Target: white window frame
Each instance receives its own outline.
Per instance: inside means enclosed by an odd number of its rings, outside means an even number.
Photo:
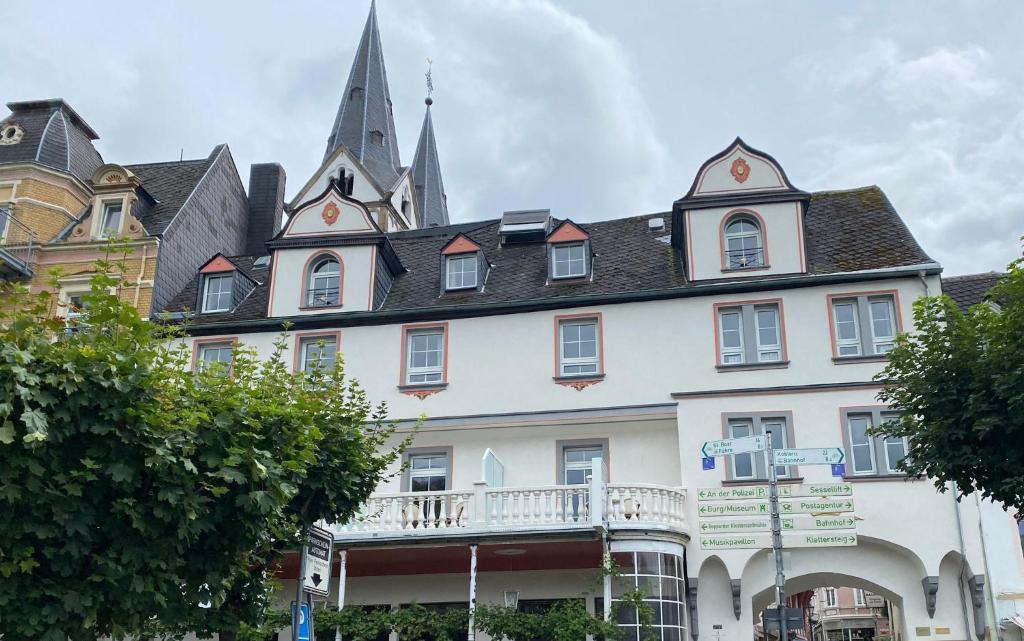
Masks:
[[[593,473],[593,458],[599,458],[603,460],[605,456],[604,451],[604,446],[598,442],[590,445],[567,445],[562,447],[562,477],[559,482],[564,485],[585,485],[589,484],[589,478]],[[582,461],[576,461],[570,462],[568,459],[569,452],[576,451],[587,451],[590,450],[597,450],[598,455]],[[591,472],[583,483],[569,483],[568,478],[569,470],[583,470]]]
[[[847,433],[850,449],[850,474],[857,476],[873,476],[878,474],[877,464],[876,463],[875,440],[868,432],[874,425],[874,420],[871,413],[851,412],[846,418]],[[856,459],[856,451],[852,426],[852,421],[862,419],[867,420],[867,426],[865,430],[865,437],[867,441],[870,462],[871,466],[869,470],[857,470]]]
[[[233,300],[233,274],[228,273],[226,274],[208,274],[203,276],[202,313],[213,313],[230,311]],[[210,284],[215,281],[219,283],[228,282],[228,291],[219,290],[215,295],[218,303],[223,305],[223,299],[226,294],[227,300],[227,305],[223,307],[210,307]]]
[[[866,599],[865,595],[864,590],[859,588],[854,588],[854,599],[855,607],[866,607]]]
[[[551,253],[552,267],[552,279],[584,278],[587,274],[586,242],[574,242],[572,243],[561,243],[552,245]],[[573,258],[572,252],[578,249],[580,253],[580,258]],[[572,270],[574,263],[580,263],[579,272]],[[560,254],[564,254],[565,258],[560,260]],[[560,265],[564,265],[564,271],[560,270]]]
[[[304,306],[308,308],[327,307],[335,307],[341,304],[342,278],[342,271],[341,261],[336,257],[332,255],[321,255],[310,267],[307,276],[307,285]],[[318,280],[328,280],[332,278],[337,278],[338,283],[333,301],[321,302],[315,302],[313,298],[314,292],[321,288],[315,287]],[[317,273],[317,269],[328,262],[333,262],[336,267],[336,271],[321,274]]]
[[[732,474],[732,480],[753,480],[758,478],[757,462],[754,458],[754,453],[745,453],[734,455],[729,457]],[[731,419],[728,423],[728,438],[742,438],[755,435],[754,428],[754,423],[752,419]],[[737,471],[736,461],[743,456],[745,461],[749,459],[750,475],[740,475]]]
[[[783,355],[781,335],[781,315],[780,308],[775,305],[765,305],[755,307],[754,311],[755,323],[755,331],[757,339],[757,348],[758,362],[779,362],[783,360]],[[761,328],[761,316],[762,312],[771,312],[774,318],[775,343],[771,344],[762,343]],[[767,358],[767,355],[775,353],[775,358]]]
[[[317,349],[316,358],[321,361],[321,367],[326,370],[333,368],[336,363],[338,348],[336,335],[322,335],[320,336],[308,336],[300,338],[299,343],[300,352],[299,357],[300,371],[307,372],[312,369],[313,360],[310,356],[310,349],[313,348]],[[323,365],[323,355],[325,352],[330,353],[330,365]],[[325,342],[322,351],[319,347],[321,341]],[[334,346],[333,349],[329,349],[332,342]]]
[[[824,590],[824,595],[825,607],[831,608],[838,607],[837,592],[835,588],[830,587],[826,587]]]
[[[448,486],[449,469],[451,465],[447,452],[441,451],[428,453],[413,453],[408,456],[408,491],[419,493],[441,492],[451,490]],[[444,479],[444,483],[445,487],[441,490],[430,490],[428,481],[428,490],[413,490],[413,478],[434,478],[439,476]],[[416,470],[414,461],[418,459],[431,459],[444,459],[444,468],[429,467]]]
[[[94,234],[97,239],[102,240],[118,236],[122,228],[125,215],[125,205],[124,198],[99,200],[99,214],[97,222],[97,227]],[[120,207],[116,226],[106,226],[109,210],[114,206]]]
[[[722,365],[744,364],[745,360],[745,349],[743,315],[741,308],[721,308],[719,312],[720,361]],[[726,331],[724,319],[726,315],[732,315],[736,316],[738,323],[737,330],[739,338],[739,346],[726,347]]]
[[[428,327],[430,328],[411,329],[406,332],[406,344],[404,348],[406,353],[404,385],[419,386],[440,385],[444,383],[445,356],[445,349],[446,333],[444,327]],[[438,347],[439,361],[437,366],[413,367],[413,348],[416,336],[440,335],[440,342]],[[414,377],[423,377],[423,380],[413,380]],[[428,353],[435,350],[424,350]]]
[[[559,320],[558,328],[559,377],[581,377],[596,376],[601,374],[601,331],[600,322],[597,317],[584,317],[580,318],[564,319]],[[594,326],[594,356],[566,357],[565,352],[566,340],[565,329],[571,326]],[[592,367],[593,371],[577,372],[566,372],[570,368],[583,368]],[[581,346],[585,341],[581,339],[577,341]]]
[[[0,245],[5,243],[7,231],[10,226],[10,220],[13,216],[13,209],[6,205],[0,205]]]
[[[478,285],[479,259],[476,253],[471,253],[467,254],[459,254],[446,257],[446,290],[450,291],[466,289],[475,289]],[[472,282],[468,282],[467,275],[472,275]],[[471,265],[471,270],[464,269],[466,265]],[[458,277],[459,283],[454,282],[456,279],[452,277]]]
[[[858,356],[862,355],[861,334],[858,305],[856,299],[839,299],[832,302],[832,307],[833,321],[835,325],[836,354],[839,357]],[[840,322],[838,312],[839,307],[848,307],[852,310],[854,338],[840,338]],[[844,354],[842,349],[851,347],[855,349],[855,353]]]
[[[728,220],[724,228],[723,239],[724,263],[726,269],[744,269],[765,267],[765,251],[763,237],[763,231],[758,220],[749,214],[739,214]],[[749,238],[754,238],[757,246],[752,250],[744,248],[739,249],[745,257],[750,251],[754,252],[754,260],[747,264],[740,264],[734,265],[729,241],[734,239],[742,241]],[[755,231],[730,232],[729,228],[740,222],[746,222],[754,227]]]
[[[868,311],[871,322],[871,335],[873,351],[875,355],[885,354],[893,348],[896,335],[896,328],[895,307],[893,298],[887,296],[883,297],[868,297]],[[875,333],[875,317],[874,312],[876,304],[884,304],[887,310],[890,335],[885,336],[880,336]]]
[[[199,344],[196,365],[197,370],[207,367],[209,363],[224,363],[230,368],[233,361],[233,356],[234,344],[230,341],[224,341],[220,342],[214,342]],[[220,352],[226,349],[231,357],[227,362],[219,359],[212,361],[207,361],[206,356],[207,352],[215,350]]]

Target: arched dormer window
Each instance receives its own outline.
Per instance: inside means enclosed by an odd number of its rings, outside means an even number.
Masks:
[[[760,222],[753,216],[749,214],[739,214],[729,219],[724,228],[724,266],[728,269],[741,269],[765,266],[765,254],[763,238],[763,232]]]
[[[329,307],[335,307],[341,305],[341,265],[338,259],[332,255],[318,256],[312,262],[307,273],[306,290],[304,298],[305,305],[310,308]]]

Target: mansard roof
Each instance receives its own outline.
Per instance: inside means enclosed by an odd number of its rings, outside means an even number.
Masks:
[[[91,142],[99,138],[94,130],[62,98],[6,103],[12,114],[0,121],[0,125],[17,124],[24,132],[20,141],[15,144],[0,145],[0,164],[34,163],[71,174],[83,182],[88,183],[94,171],[103,164],[103,159]]]
[[[993,271],[985,273],[947,277],[943,277],[941,282],[943,293],[949,295],[962,311],[966,311],[972,306],[984,301],[988,293],[1005,274]]]
[[[918,245],[878,186],[810,194],[805,220],[809,275],[798,274],[693,282],[686,279],[678,252],[671,244],[672,216],[667,212],[576,225],[590,238],[593,257],[593,280],[556,285],[548,285],[547,243],[500,244],[498,219],[387,234],[394,249],[407,271],[397,276],[381,308],[372,312],[351,312],[293,318],[296,324],[331,325],[389,322],[401,319],[456,317],[593,304],[680,297],[728,290],[744,291],[819,284],[822,276],[832,276],[836,281],[868,278],[860,272],[923,265],[931,271],[940,269]],[[443,248],[460,234],[483,248],[492,267],[485,286],[477,293],[456,298],[437,296]],[[248,300],[232,314],[206,316],[192,320],[189,331],[210,333],[248,325],[266,318],[268,286],[264,283],[254,289]],[[195,290],[180,294],[168,309],[177,312],[194,306]],[[666,227],[653,232],[648,222],[651,218],[663,218]],[[272,318],[259,326],[280,325]]]
[[[449,225],[449,219],[446,199],[436,145],[431,113],[432,98],[427,98],[425,114],[412,166],[412,171],[415,189],[415,196],[419,218],[417,222],[419,228],[425,228]]]
[[[399,154],[391,101],[378,27],[375,2],[371,2],[371,6],[332,129],[324,156],[325,162],[341,146],[346,147],[362,164],[378,184],[386,189],[395,184],[402,170]],[[383,145],[374,141],[374,131],[383,135]]]

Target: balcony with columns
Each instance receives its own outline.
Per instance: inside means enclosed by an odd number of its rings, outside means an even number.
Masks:
[[[472,489],[374,494],[350,522],[332,527],[336,542],[341,546],[390,545],[416,542],[514,538],[533,535],[554,536],[598,536],[603,533],[613,535],[630,531],[659,532],[674,538],[689,538],[685,513],[686,492],[683,488],[641,483],[605,483],[601,459],[593,459],[593,473],[587,484],[522,487],[506,487],[483,480],[474,483]]]

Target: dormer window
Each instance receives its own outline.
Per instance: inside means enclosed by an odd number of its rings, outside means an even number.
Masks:
[[[230,310],[232,302],[233,280],[233,274],[211,274],[204,276],[202,303],[202,313],[226,312]]]
[[[476,288],[478,283],[478,270],[479,260],[476,253],[472,253],[446,257],[446,290],[456,290]]]
[[[351,88],[350,95],[350,100],[358,100],[362,98],[363,94],[363,88],[357,86]]]
[[[344,195],[351,196],[354,188],[354,173],[350,171],[345,167],[341,167],[338,172],[338,179],[341,190]]]
[[[97,235],[97,239],[106,239],[116,236],[120,230],[120,226],[123,209],[123,201],[119,199],[115,201],[109,201],[102,204],[100,223]]]
[[[322,307],[335,307],[340,305],[341,297],[341,268],[340,263],[335,257],[325,256],[314,261],[308,273],[307,287],[305,299],[306,306],[311,308]]]
[[[765,263],[765,255],[763,239],[763,232],[759,223],[754,217],[746,214],[741,214],[729,220],[724,229],[724,251],[723,264],[726,269],[743,269],[757,267],[763,267]]]
[[[552,277],[556,279],[579,278],[585,277],[587,272],[586,247],[584,242],[553,245],[551,250],[552,270]]]
[[[384,133],[378,130],[374,130],[370,132],[370,139],[372,143],[378,146],[384,146]]]

